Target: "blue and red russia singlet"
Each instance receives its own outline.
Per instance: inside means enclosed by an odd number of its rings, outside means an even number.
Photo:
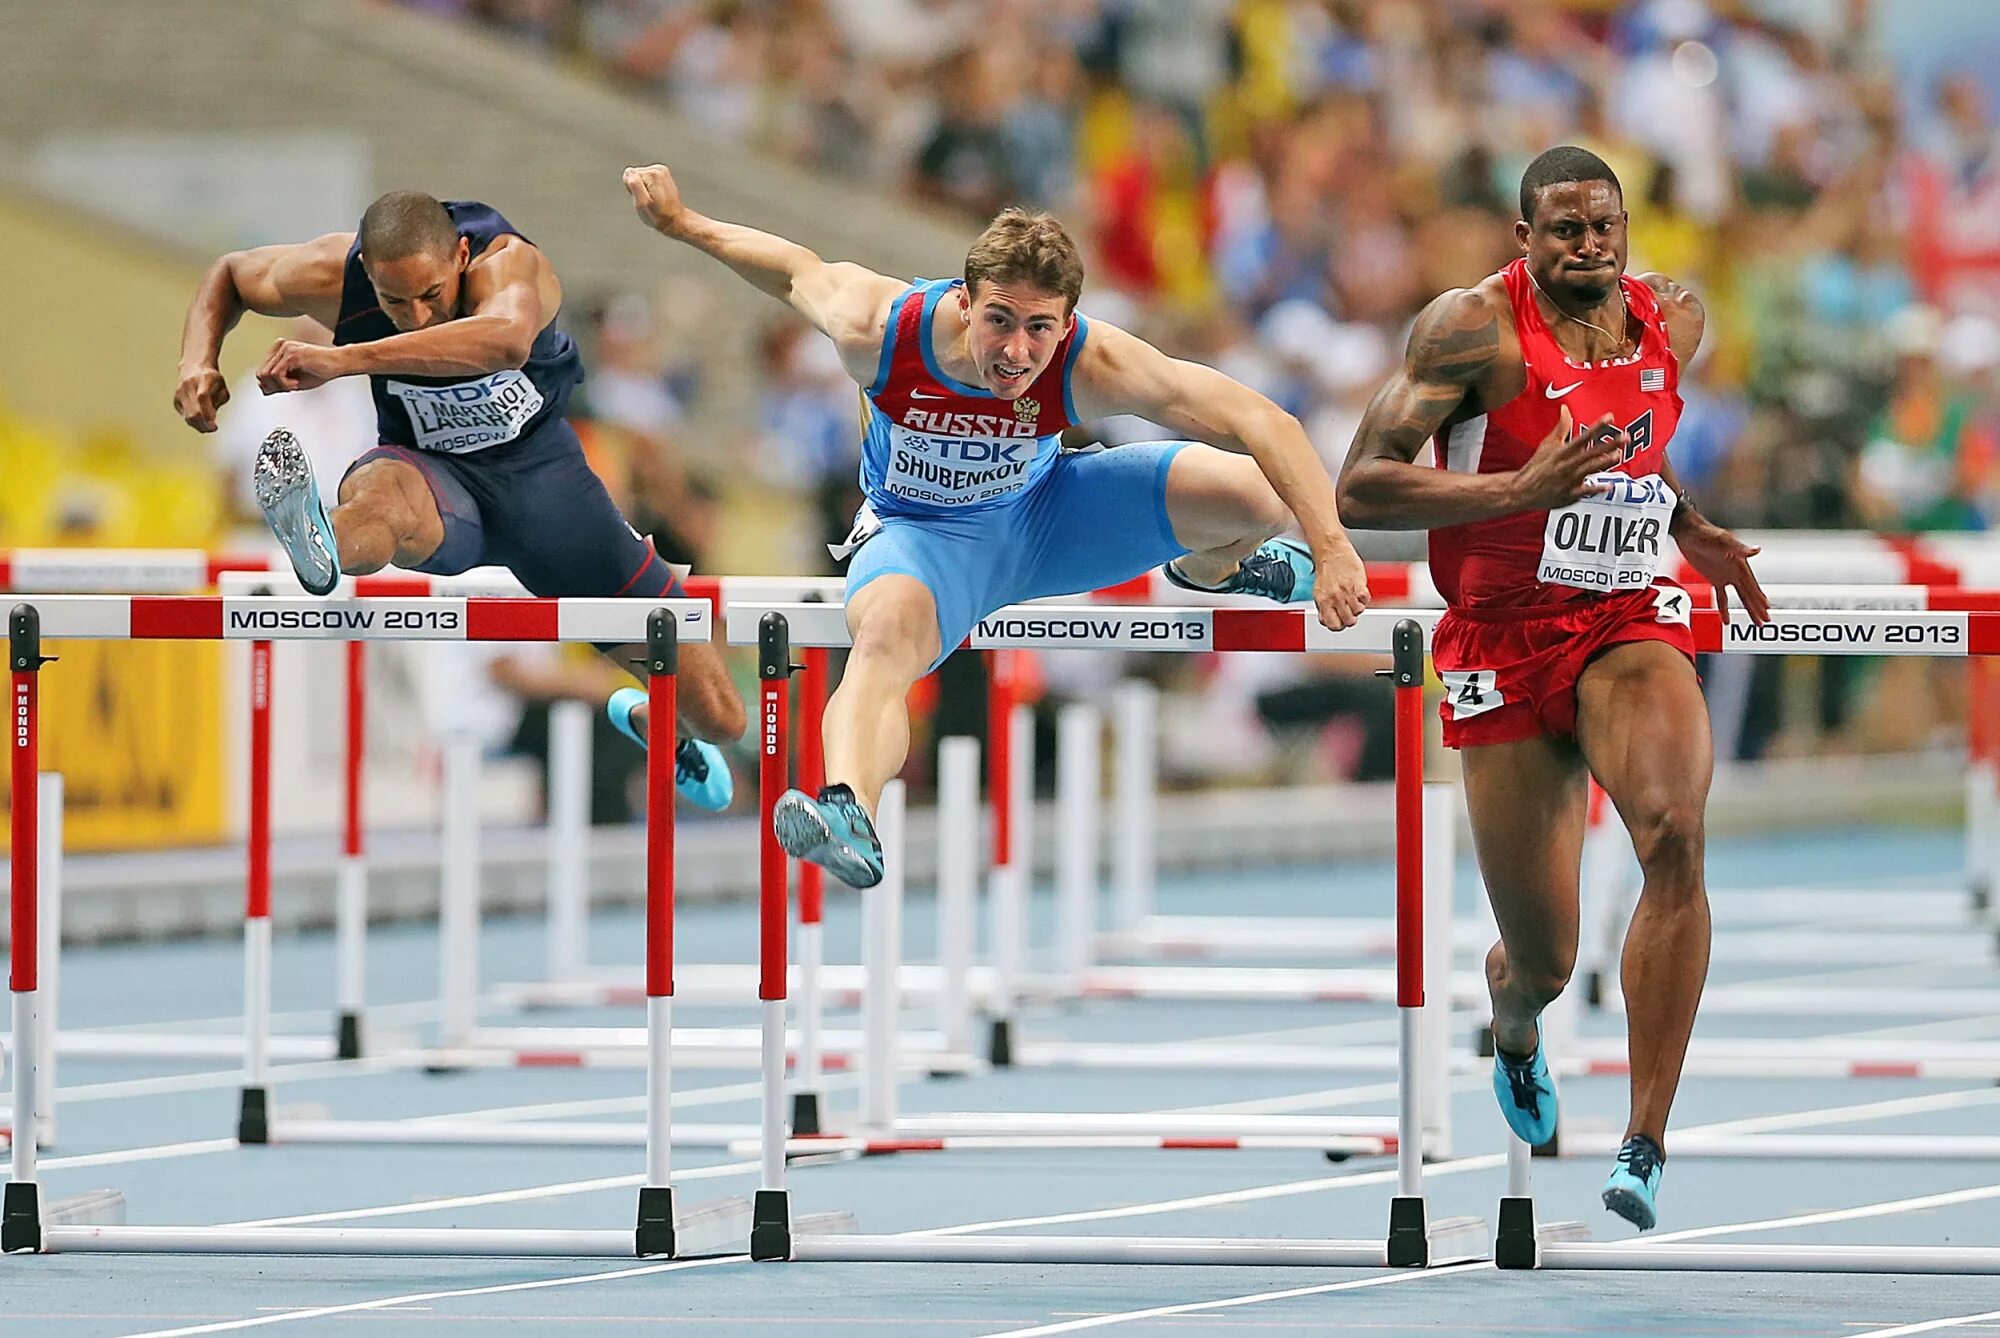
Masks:
[[[1688,596],[1676,583],[1658,576],[1674,497],[1659,475],[1680,416],[1679,369],[1658,297],[1646,284],[1626,275],[1619,282],[1629,320],[1639,329],[1634,352],[1626,358],[1580,363],[1566,357],[1536,304],[1524,258],[1501,271],[1526,367],[1525,387],[1513,400],[1446,428],[1433,442],[1437,467],[1468,473],[1504,473],[1524,467],[1567,408],[1577,431],[1608,413],[1630,441],[1610,493],[1559,510],[1526,512],[1431,531],[1430,573],[1449,606],[1434,635],[1432,654],[1447,689],[1442,709],[1446,744],[1456,747],[1575,732],[1575,682],[1591,659],[1613,644],[1635,640],[1663,640],[1693,655]]]
[[[1047,366],[1021,397],[1011,401],[947,376],[935,359],[929,329],[939,302],[963,286],[959,280],[918,281],[895,304],[876,379],[864,392],[862,487],[870,506],[879,516],[953,513],[999,505],[1025,490],[1054,464],[1062,431],[1076,422],[1069,386],[1071,369],[1088,335],[1088,321],[1076,314]]]

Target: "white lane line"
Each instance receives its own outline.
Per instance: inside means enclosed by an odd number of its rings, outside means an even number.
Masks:
[[[37,1159],[37,1170],[69,1169],[171,1159],[235,1150],[241,1145],[233,1138],[214,1139],[158,1145],[107,1152]]]
[[[2000,1100],[2000,1088],[1986,1087],[1832,1107],[1723,1121],[1674,1132],[1700,1132],[1706,1134],[1736,1134],[1869,1121],[1904,1115],[1975,1105],[1989,1104]]]
[[[1212,1301],[1188,1303],[1093,1316],[1064,1322],[1009,1330],[984,1336],[988,1338],[1034,1338],[1120,1324],[1135,1320],[1198,1313],[1299,1297],[1393,1285],[1473,1271],[1492,1270],[1492,1263],[1467,1263],[1422,1270],[1415,1270],[1342,1282],[1231,1297]]]
[[[645,1110],[646,1096],[640,1095],[486,1108],[479,1110],[411,1117],[413,1123],[448,1123],[461,1120],[494,1121],[529,1120],[544,1117],[595,1114],[635,1113]],[[672,1093],[670,1100],[674,1107],[711,1105],[758,1098],[762,1092],[761,1083],[745,1082],[679,1090]],[[858,1087],[861,1080],[858,1074],[835,1074],[822,1077],[823,1088],[830,1090]]]
[[[111,1081],[58,1088],[55,1095],[59,1105],[237,1086],[242,1086],[245,1076],[241,1068]],[[372,1075],[378,1073],[408,1071],[412,1063],[389,1055],[356,1060],[307,1061],[273,1066],[270,1072],[271,1083],[307,1081],[322,1078]]]
[[[1633,1240],[1631,1247],[1635,1253],[1656,1244],[1848,1221],[1898,1214],[2000,1197],[2000,1184],[1984,1186],[1862,1205],[1857,1207],[1690,1229]]]
[[[609,1271],[479,1287],[403,1295],[360,1302],[298,1310],[280,1314],[230,1320],[216,1323],[127,1334],[122,1338],[184,1338],[336,1315],[408,1307],[426,1302],[561,1287],[630,1278],[745,1261],[748,1255],[733,1255],[721,1257],[672,1262]]]
[[[904,1236],[959,1235],[1019,1227],[1118,1219],[1228,1204],[1250,1202],[1394,1182],[1398,1172],[1390,1170],[1295,1181],[1175,1199],[1110,1208],[921,1229],[897,1233]],[[1506,1154],[1493,1154],[1438,1163],[1424,1167],[1425,1179],[1505,1166]]]
[[[1977,1314],[1946,1318],[1891,1327],[1871,1329],[1855,1334],[1851,1338],[1898,1338],[1971,1324],[2000,1319],[2000,1311],[1990,1311]]]
[[[1202,1113],[1275,1113],[1322,1110],[1397,1098],[1399,1088],[1395,1081],[1360,1086],[1325,1089],[1273,1097],[1178,1108],[1167,1113],[1183,1114]],[[1453,1079],[1452,1091],[1460,1092],[1484,1089],[1490,1080],[1486,1074]]]
[[[233,1228],[294,1226],[314,1223],[412,1215],[466,1207],[554,1198],[620,1188],[636,1187],[646,1182],[645,1174],[628,1174],[491,1192],[389,1205],[226,1223]],[[758,1173],[761,1163],[749,1161],[673,1171],[672,1184]]]

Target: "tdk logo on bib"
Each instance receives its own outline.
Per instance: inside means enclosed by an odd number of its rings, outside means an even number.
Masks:
[[[1676,498],[1672,488],[1658,475],[1636,477],[1606,472],[1590,479],[1605,491],[1549,512],[1538,576],[1541,582],[1600,592],[1641,589],[1651,586],[1662,564],[1662,548]]]
[[[479,379],[443,386],[420,386],[388,379],[385,386],[403,401],[419,449],[461,454],[513,440],[543,406],[543,395],[523,371],[510,368]]]
[[[1024,487],[1043,448],[1030,423],[1017,423],[986,415],[929,413],[912,409],[908,417],[913,426],[890,425],[889,455],[883,486],[892,496],[935,505],[968,505],[1002,498]],[[962,433],[942,436],[931,423],[943,419]]]

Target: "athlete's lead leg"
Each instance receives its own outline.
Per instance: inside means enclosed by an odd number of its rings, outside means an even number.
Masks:
[[[1708,717],[1691,663],[1678,649],[1662,642],[1642,641],[1615,646],[1587,668],[1578,682],[1578,736],[1590,765],[1632,835],[1644,875],[1643,890],[1626,934],[1621,976],[1626,1003],[1632,1103],[1625,1141],[1602,1195],[1606,1206],[1644,1230],[1656,1222],[1655,1198],[1663,1169],[1665,1129],[1706,976],[1710,946],[1710,919],[1704,880],[1704,811],[1714,763]]]

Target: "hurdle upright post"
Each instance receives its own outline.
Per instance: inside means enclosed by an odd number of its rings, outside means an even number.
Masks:
[[[795,1136],[822,1132],[823,1066],[824,869],[808,860],[799,862],[800,1045],[792,1102],[791,1128]],[[827,691],[827,649],[813,646],[803,651],[799,690],[797,786],[808,795],[815,795],[824,782],[823,717]]]
[[[1397,999],[1400,1037],[1397,1195],[1392,1199],[1386,1259],[1390,1267],[1424,1267],[1430,1260],[1429,1230],[1422,1181],[1423,1129],[1424,960],[1424,758],[1422,696],[1425,673],[1424,639],[1420,623],[1407,618],[1397,624],[1392,639],[1395,728],[1395,792]]]
[[[776,803],[787,785],[788,760],[787,697],[792,666],[788,622],[782,614],[769,611],[759,620],[759,701],[760,997],[762,1010],[762,1060],[761,1185],[754,1195],[750,1250],[753,1260],[789,1260],[792,1248],[791,1218],[785,1181],[787,1132],[785,1103],[787,964],[788,858],[775,839],[773,820]]]
[[[40,944],[38,914],[38,677],[43,662],[39,611],[24,603],[10,612],[8,634],[11,684],[9,722],[11,805],[10,889],[11,907],[10,983],[14,1075],[11,1177],[0,1197],[0,1252],[38,1251],[42,1244],[41,1208],[36,1175],[36,1114],[40,1107],[39,1085],[38,956]]]
[[[939,1028],[946,1054],[961,1055],[971,1052],[973,1027],[970,983],[976,934],[976,894],[980,816],[979,793],[980,744],[976,738],[956,736],[941,740],[938,753],[937,818],[938,829],[937,930],[940,979],[936,996]]]
[[[1100,862],[1101,774],[1100,755],[1102,716],[1093,704],[1073,701],[1063,707],[1058,718],[1056,834],[1059,969],[1066,978],[1065,988],[1080,994],[1085,975],[1096,965],[1097,910]]]
[[[1119,933],[1133,933],[1154,910],[1158,773],[1157,758],[1158,691],[1150,682],[1134,679],[1119,683],[1114,700],[1116,766],[1114,785],[1113,883],[1115,900],[1112,929]]]
[[[877,805],[877,828],[884,855],[884,877],[863,893],[863,943],[865,988],[863,1001],[864,1071],[861,1124],[864,1129],[892,1138],[898,1114],[897,1085],[900,1069],[896,1030],[901,1007],[902,916],[905,885],[905,794],[903,781],[894,778],[885,785]]]
[[[362,1052],[361,1019],[366,993],[367,872],[364,849],[363,776],[365,754],[366,688],[366,643],[356,639],[345,644],[345,722],[342,853],[336,871],[337,1058],[358,1059]]]
[[[581,700],[564,700],[550,707],[547,809],[548,937],[547,977],[552,982],[580,981],[588,977],[588,930],[591,827],[592,707]]]
[[[648,743],[646,773],[646,929],[647,1061],[646,1177],[639,1193],[635,1251],[639,1256],[674,1255],[676,1247],[674,1194],[671,1185],[671,1094],[675,868],[675,740],[677,732],[678,623],[670,610],[654,609],[647,617]],[[654,725],[665,724],[655,740]]]
[[[239,1107],[238,1140],[246,1145],[269,1142],[269,1078],[270,1014],[273,966],[270,909],[271,815],[271,714],[273,642],[259,639],[250,646],[250,746],[245,935],[245,1022],[244,1080]]]

